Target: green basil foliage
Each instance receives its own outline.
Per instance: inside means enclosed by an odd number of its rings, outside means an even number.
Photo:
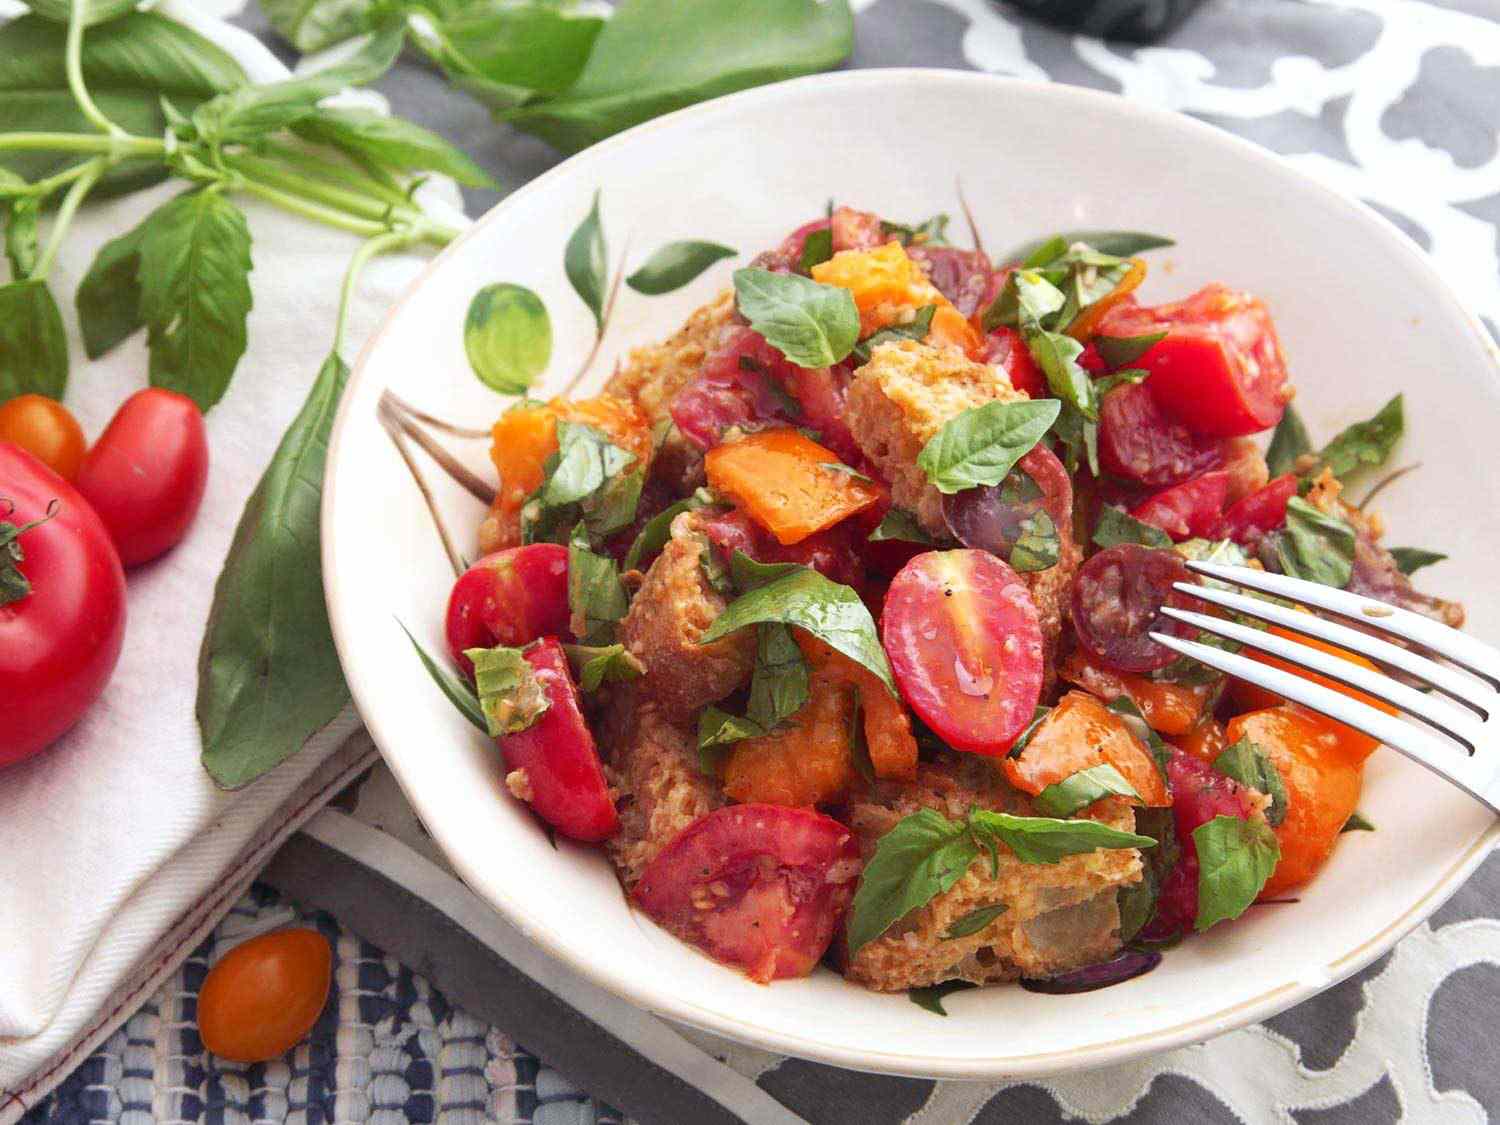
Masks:
[[[736,716],[712,706],[705,709],[699,720],[699,753],[706,772],[716,773],[719,768],[717,750],[737,741],[769,734],[806,705],[809,699],[809,669],[789,629],[784,624],[762,623],[757,630],[757,652],[745,717]]]
[[[1398,394],[1389,401],[1371,418],[1351,425],[1342,431],[1319,452],[1320,461],[1337,477],[1342,478],[1359,468],[1377,466],[1385,462],[1404,431],[1403,395]]]
[[[1154,847],[1151,838],[1120,831],[1095,821],[1028,817],[975,809],[965,821],[953,821],[933,809],[923,809],[902,819],[876,843],[876,850],[863,872],[847,919],[847,933],[850,955],[888,930],[897,920],[952,888],[976,859],[988,851],[994,872],[998,870],[998,847],[1004,846],[1023,864],[1053,864],[1068,856],[1106,848]]]
[[[927,305],[918,309],[910,322],[880,329],[854,345],[853,354],[862,362],[868,362],[874,348],[883,343],[906,339],[920,341],[926,338],[936,309],[936,305]]]
[[[1172,540],[1164,531],[1138,520],[1122,510],[1109,504],[1101,507],[1092,538],[1093,543],[1102,548],[1125,544],[1135,544],[1153,548],[1171,548]]]
[[[0,287],[0,402],[27,393],[37,393],[61,399],[67,381],[68,363],[66,334],[56,302],[44,279],[28,278]]]
[[[922,527],[913,513],[905,509],[892,507],[883,518],[881,522],[870,534],[869,541],[874,542],[891,540],[909,542],[925,545],[932,545],[936,542]]]
[[[639,292],[649,295],[658,295],[670,292],[689,283],[718,261],[735,256],[736,250],[716,243],[700,241],[681,241],[667,244],[653,253],[643,265],[625,279],[627,285]]]
[[[1167,765],[1172,752],[1155,730],[1146,722],[1140,709],[1129,696],[1119,695],[1105,704],[1109,710],[1122,718],[1134,737],[1149,750],[1163,779],[1167,779]]]
[[[944,1017],[948,1015],[943,1005],[944,998],[953,993],[980,987],[972,982],[961,980],[950,980],[930,986],[909,988],[907,994],[910,1001],[925,1010]]]
[[[829,260],[833,256],[831,227],[823,227],[809,232],[804,241],[798,264],[799,273],[810,275],[812,268]]]
[[[811,568],[784,563],[785,569],[779,575],[741,595],[729,605],[704,634],[700,643],[706,644],[755,623],[773,622],[802,628],[876,674],[894,695],[896,691],[893,677],[873,619],[853,588],[833,582]]]
[[[849,355],[859,335],[859,316],[851,293],[846,289],[821,284],[795,274],[778,274],[761,268],[743,268],[733,273],[737,307],[753,328],[796,365],[812,368],[831,366]]]
[[[597,646],[613,644],[618,622],[624,618],[629,606],[629,599],[620,580],[618,564],[613,558],[592,552],[583,524],[575,528],[568,545],[568,597],[570,612],[570,629],[582,644]]]
[[[1130,257],[1150,250],[1174,246],[1175,242],[1167,237],[1144,232],[1113,230],[1075,230],[1032,241],[995,260],[1011,262],[1019,261],[1030,267],[1046,263],[1061,257],[1068,247],[1078,243],[1083,243],[1101,253],[1121,257]]]
[[[926,444],[918,455],[917,464],[926,474],[930,483],[941,492],[950,494],[976,487],[1000,484],[1020,459],[1033,449],[1057,418],[1060,407],[1055,400],[1044,399],[1035,401],[993,402],[969,409],[950,420]]]
[[[487,724],[487,731],[493,738],[521,732],[533,726],[551,706],[546,690],[519,648],[500,646],[493,648],[477,648],[466,650],[465,654],[474,665],[476,693]]]
[[[489,734],[489,721],[472,686],[465,680],[440,666],[420,644],[403,623],[401,627],[411,643],[422,665],[434,683],[444,695],[467,720],[483,733]]]
[[[1104,363],[1113,371],[1124,368],[1140,359],[1153,346],[1166,337],[1167,328],[1155,332],[1147,333],[1131,337],[1096,337],[1094,342]]]
[[[1273,827],[1281,825],[1286,816],[1289,798],[1283,779],[1275,764],[1259,746],[1248,738],[1242,738],[1218,755],[1212,764],[1216,770],[1250,788],[1269,796],[1272,802],[1266,812],[1266,819]]]
[[[700,487],[694,494],[667,507],[644,524],[622,562],[622,568],[627,571],[635,568],[661,551],[670,537],[670,527],[676,517],[684,512],[696,510],[715,503],[712,494]]]
[[[1173,809],[1167,808],[1138,808],[1135,815],[1137,831],[1154,839],[1157,846],[1143,851],[1142,877],[1140,881],[1121,888],[1118,894],[1118,906],[1120,913],[1120,937],[1122,942],[1131,942],[1155,914],[1161,884],[1180,858],[1180,846],[1177,839]]]
[[[904,246],[919,245],[948,245],[947,228],[951,217],[945,213],[939,213],[920,223],[911,225],[881,220],[882,235],[888,238],[894,238]]]
[[[1356,831],[1375,831],[1375,825],[1360,812],[1356,811],[1350,815],[1341,830],[1341,834]]]
[[[1294,407],[1289,404],[1275,430],[1267,450],[1266,458],[1269,473],[1273,478],[1294,471],[1299,458],[1312,452],[1311,441],[1304,424]]]
[[[1345,587],[1351,579],[1355,549],[1355,532],[1349,524],[1335,516],[1327,515],[1300,497],[1293,497],[1288,504],[1286,527],[1272,538],[1282,573],[1339,588]]]
[[[522,532],[524,542],[566,541],[572,528],[581,520],[590,543],[595,544],[632,523],[645,477],[636,467],[636,456],[614,444],[602,431],[585,424],[560,420],[557,425],[558,449],[546,462],[543,483],[522,508]]]
[[[1395,547],[1388,550],[1400,571],[1408,576],[1423,568],[1445,560],[1448,555],[1420,548],[1406,547]]]
[[[977,908],[951,924],[943,934],[943,940],[952,940],[973,935],[981,931],[1008,909],[1004,902],[991,905]]]
[[[598,646],[564,644],[563,647],[580,690],[586,693],[596,692],[603,684],[625,682],[638,678],[646,672],[643,663],[620,643]]]
[[[1035,805],[1042,812],[1055,817],[1066,817],[1108,796],[1122,796],[1139,803],[1141,799],[1139,792],[1111,764],[1103,763],[1082,770],[1044,788],[1035,799]]]
[[[1236,918],[1253,903],[1274,870],[1280,857],[1279,843],[1272,828],[1263,821],[1220,815],[1199,826],[1192,833],[1199,861],[1198,906],[1195,929],[1201,933],[1220,921]]]

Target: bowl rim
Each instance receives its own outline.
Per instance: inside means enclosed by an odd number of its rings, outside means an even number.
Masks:
[[[854,1050],[774,1029],[603,969],[593,960],[570,953],[568,944],[532,920],[523,902],[497,889],[493,895],[473,892],[547,954],[583,978],[649,1012],[765,1049],[859,1071],[938,1079],[1022,1079],[1103,1066],[1189,1044],[1263,1020],[1321,992],[1373,962],[1443,905],[1500,841],[1498,818],[1451,864],[1414,905],[1373,937],[1324,966],[1321,972],[1302,971],[1248,999],[1162,1029],[1060,1050],[962,1059],[888,1051]],[[352,392],[368,375],[369,362],[411,298],[467,242],[521,201],[582,170],[649,133],[730,116],[754,105],[803,96],[808,88],[888,87],[900,82],[1011,89],[1028,96],[1107,107],[1180,131],[1185,143],[1205,144],[1258,165],[1267,175],[1300,189],[1316,191],[1385,243],[1469,326],[1500,377],[1500,349],[1426,254],[1392,222],[1361,201],[1286,163],[1277,153],[1188,114],[1136,102],[1113,92],[972,71],[911,67],[839,71],[796,78],[719,97],[642,123],[569,157],[501,200],[428,262],[388,310],[354,361],[332,428],[325,465],[336,465],[357,396]],[[325,598],[334,640],[357,711],[408,800],[418,807],[400,763],[385,752],[380,719],[360,704],[375,694],[359,671],[358,650],[347,643],[335,558],[333,513],[338,505],[337,477],[326,477],[320,516],[321,556]],[[476,859],[449,845],[440,823],[429,829],[449,863],[471,889],[479,885]]]

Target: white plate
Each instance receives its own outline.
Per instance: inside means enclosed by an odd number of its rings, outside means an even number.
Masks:
[[[1423,575],[1426,586],[1466,601],[1475,633],[1500,638],[1500,604],[1493,579],[1500,486],[1490,453],[1500,422],[1495,360],[1477,327],[1415,247],[1383,219],[1292,171],[1264,152],[1206,125],[1097,93],[954,72],[881,70],[829,75],[763,88],[671,115],[592,148],[513,194],[442,254],[393,311],[356,366],[339,414],[329,459],[323,518],[324,575],[336,639],[358,708],[416,809],[463,878],[510,921],[567,965],[648,1009],[765,1048],[861,1069],[949,1077],[1029,1076],[1094,1066],[1208,1037],[1284,1009],[1364,966],[1435,909],[1482,859],[1498,835],[1493,819],[1459,793],[1387,750],[1370,761],[1361,807],[1379,831],[1349,835],[1298,905],[1261,909],[1170,952],[1158,970],[1116,988],[1055,998],[1003,986],[951,996],[946,1020],[915,1007],[902,995],[874,995],[823,969],[809,979],[761,987],[701,956],[629,911],[605,857],[584,847],[549,845],[532,816],[505,793],[496,754],[430,683],[397,623],[404,621],[432,652],[442,652],[441,618],[452,575],[414,485],[375,417],[382,388],[442,417],[487,426],[505,404],[471,375],[460,338],[467,304],[480,285],[507,280],[534,288],[551,310],[556,342],[543,395],[577,368],[593,343],[593,319],[566,283],[561,250],[598,189],[613,267],[628,240],[631,269],[667,240],[705,238],[741,249],[684,290],[651,299],[624,288],[585,390],[597,387],[626,348],[664,337],[727,282],[732,268],[835,200],[907,221],[957,208],[960,180],[992,254],[1055,229],[1115,227],[1169,233],[1179,245],[1154,255],[1148,302],[1186,294],[1214,278],[1257,292],[1272,306],[1299,390],[1298,407],[1317,440],[1407,390],[1408,435],[1398,461],[1424,465],[1381,497],[1394,542],[1446,550],[1453,558]],[[438,499],[470,550],[482,507],[433,470]],[[481,442],[467,450],[475,469],[492,477]]]

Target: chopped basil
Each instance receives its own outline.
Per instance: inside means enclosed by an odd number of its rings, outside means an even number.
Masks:
[[[829,260],[833,256],[831,227],[824,227],[810,232],[805,239],[799,261],[799,272],[809,274],[813,267]]]
[[[1036,268],[1048,265],[1062,257],[1071,246],[1082,243],[1101,253],[1122,257],[1133,256],[1146,251],[1176,245],[1171,238],[1144,232],[1109,230],[1080,230],[1060,233],[1049,238],[1031,242],[1013,251],[999,261],[1022,261],[1025,266]]]
[[[1125,368],[1096,379],[1094,384],[1096,397],[1100,402],[1111,391],[1121,386],[1138,384],[1146,380],[1150,374],[1147,370],[1136,368]]]
[[[792,563],[761,563],[743,552],[736,550],[730,564],[729,571],[733,588],[736,592],[743,593],[764,585],[775,579],[801,569],[800,564]]]
[[[1320,461],[1337,477],[1342,478],[1362,466],[1378,466],[1387,459],[1404,430],[1403,396],[1398,393],[1371,418],[1351,425],[1338,434],[1319,454]]]
[[[998,327],[1041,327],[1067,303],[1067,295],[1039,272],[1023,269],[1013,272],[983,315],[980,326],[987,333]]]
[[[777,622],[802,628],[876,674],[891,692],[896,695],[894,680],[874,622],[867,607],[851,587],[835,583],[810,568],[787,564],[791,569],[745,593],[730,604],[703,635],[701,642],[706,644],[754,623]]]
[[[489,734],[489,723],[472,686],[464,679],[453,674],[440,666],[420,644],[406,627],[398,621],[411,643],[428,675],[464,718],[482,732]]]
[[[474,665],[476,690],[480,706],[487,722],[488,733],[494,737],[521,732],[535,724],[551,705],[545,689],[519,648],[499,646],[492,648],[466,649],[465,654]]]
[[[1131,783],[1121,775],[1113,765],[1103,763],[1085,769],[1046,787],[1035,797],[1035,805],[1042,812],[1055,817],[1066,817],[1107,796],[1124,796],[1140,804],[1141,796]]]
[[[699,562],[700,570],[705,582],[711,590],[726,597],[736,592],[727,567],[717,551],[702,531],[693,533],[693,537],[700,545]]]
[[[1273,534],[1273,543],[1282,573],[1339,588],[1345,587],[1351,579],[1355,549],[1355,531],[1342,519],[1324,513],[1300,497],[1293,497],[1288,504],[1285,530]]]
[[[1094,820],[1018,816],[986,810],[973,810],[969,817],[969,826],[973,835],[993,851],[993,844],[997,842],[1006,845],[1020,862],[1030,864],[1054,864],[1069,856],[1101,849],[1148,848],[1155,845],[1150,838],[1118,830]]]
[[[1266,813],[1267,822],[1273,827],[1280,825],[1285,818],[1288,806],[1288,793],[1278,768],[1266,753],[1248,737],[1244,737],[1220,753],[1213,762],[1214,769],[1250,788],[1269,796],[1272,802]]]
[[[1157,331],[1129,337],[1096,336],[1093,342],[1105,364],[1113,371],[1124,367],[1137,361],[1158,342],[1166,337],[1168,330],[1164,328]]]
[[[644,674],[645,668],[640,660],[619,643],[603,646],[564,644],[563,647],[581,691],[588,693],[596,692],[602,684],[633,680]]]
[[[1180,847],[1176,837],[1175,816],[1171,807],[1138,809],[1135,814],[1137,831],[1156,839],[1157,847],[1143,851],[1142,877],[1139,882],[1121,888],[1118,897],[1120,916],[1120,940],[1127,943],[1135,938],[1155,913],[1161,884],[1180,858]]]
[[[1022,520],[1019,526],[1020,534],[1011,549],[1008,561],[1010,566],[1019,573],[1031,573],[1049,569],[1058,563],[1061,553],[1061,540],[1056,526],[1047,511],[1039,510]]]
[[[926,305],[917,310],[912,321],[905,324],[897,324],[877,330],[868,337],[857,342],[853,349],[853,354],[862,362],[868,362],[875,347],[883,343],[900,340],[910,340],[921,341],[928,335],[936,309],[936,305]]]
[[[1341,830],[1341,834],[1356,831],[1376,831],[1375,825],[1360,812],[1356,811],[1349,816]]]
[[[956,920],[946,929],[941,938],[946,941],[970,936],[982,930],[1009,908],[1004,902],[978,908]]]
[[[752,676],[746,716],[740,718],[717,707],[707,707],[700,717],[699,728],[700,764],[706,750],[749,738],[761,737],[774,731],[788,718],[803,708],[809,700],[809,669],[789,629],[782,624],[764,623],[758,627],[756,660]]]
[[[859,337],[859,314],[849,290],[821,284],[795,274],[779,274],[760,268],[742,268],[733,273],[737,307],[753,328],[795,365],[812,368],[832,366],[848,355]]]
[[[522,514],[524,542],[562,541],[568,530],[581,520],[594,544],[633,521],[645,477],[641,471],[626,472],[637,460],[636,456],[614,444],[607,435],[592,426],[560,420],[557,426],[559,450],[547,460],[544,483],[525,503]]]
[[[758,725],[743,717],[734,715],[715,706],[709,706],[700,714],[697,735],[699,766],[703,773],[710,776],[717,776],[721,773],[723,761],[731,744],[744,739],[758,737],[765,733]]]
[[[1053,399],[1033,401],[1003,402],[994,401],[967,410],[950,420],[926,444],[918,455],[917,464],[940,492],[951,494],[975,487],[1000,484],[1018,460],[1033,449],[1057,417],[1060,405]]]
[[[1270,477],[1276,477],[1294,471],[1298,460],[1312,451],[1311,442],[1305,427],[1294,407],[1289,404],[1275,430],[1267,450],[1266,459]]]
[[[629,600],[620,579],[618,565],[614,559],[594,553],[589,547],[581,523],[575,530],[568,549],[568,594],[570,613],[570,629],[581,643],[589,645],[607,645],[614,642],[617,623],[626,616]]]
[[[868,537],[870,542],[891,541],[902,541],[925,545],[933,545],[935,541],[922,527],[913,513],[907,510],[893,507],[889,510],[880,523]]]
[[[904,246],[915,244],[936,245],[947,245],[946,229],[951,217],[945,213],[938,213],[922,223],[915,225],[908,225],[882,220],[880,225],[883,235],[896,238]]]
[[[873,785],[876,780],[876,775],[870,755],[864,724],[864,710],[862,693],[856,685],[852,690],[853,694],[851,714],[850,741],[852,763],[856,771],[867,784]]]
[[[1127,695],[1119,695],[1105,704],[1109,710],[1122,718],[1134,737],[1148,748],[1163,779],[1167,779],[1167,766],[1172,753],[1160,736],[1145,720],[1137,704]]]
[[[1195,929],[1201,933],[1220,921],[1236,918],[1253,903],[1274,870],[1280,857],[1279,843],[1272,828],[1264,821],[1219,815],[1194,829],[1192,834],[1199,862],[1198,905]]]
[[[1419,548],[1405,547],[1389,548],[1389,552],[1400,571],[1408,576],[1425,567],[1445,560],[1449,557],[1445,554]]]
[[[1172,539],[1162,530],[1137,519],[1120,509],[1105,504],[1100,511],[1091,542],[1103,549],[1123,544],[1134,544],[1154,548],[1171,548]]]
[[[643,559],[653,556],[663,548],[670,537],[670,528],[674,519],[683,512],[696,510],[714,503],[713,495],[701,487],[692,495],[669,506],[644,524],[622,562],[622,569],[627,570],[635,569]]]
[[[923,1009],[944,1017],[948,1015],[943,1005],[944,998],[955,992],[973,989],[979,986],[971,982],[960,980],[951,980],[929,986],[909,988],[907,993],[909,1000]]]
[[[1042,705],[1036,705],[1032,719],[1017,737],[1015,741],[1006,753],[1007,757],[1015,758],[1020,757],[1025,748],[1048,715],[1051,713],[1052,708]]]

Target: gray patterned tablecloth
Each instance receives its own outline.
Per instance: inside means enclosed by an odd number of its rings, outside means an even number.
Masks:
[[[1328,992],[1261,1025],[1147,1060],[1042,1083],[988,1086],[873,1077],[703,1040],[705,1068],[665,1062],[646,1035],[599,1028],[493,952],[389,871],[318,842],[317,833],[292,843],[266,876],[307,908],[258,886],[161,992],[27,1119],[31,1121],[492,1121],[565,1125],[620,1119],[587,1091],[613,1098],[641,1121],[775,1120],[783,1107],[805,1121],[940,1125],[1089,1121],[1370,1123],[1483,1121],[1500,1100],[1495,1030],[1500,998],[1500,861],[1492,858],[1454,898],[1388,956]],[[989,0],[858,0],[856,66],[921,65],[968,68],[1090,86],[1191,113],[1280,152],[1292,165],[1374,205],[1436,258],[1493,330],[1500,326],[1500,0],[1211,0],[1165,42],[1147,49],[1107,44],[1042,27]],[[214,952],[257,930],[307,916],[337,943],[336,993],[312,1038],[281,1062],[250,1068],[222,1066],[202,1051],[194,1025],[194,992]],[[451,136],[512,188],[559,160],[544,144],[494,126],[483,110],[420,65],[406,61],[380,85],[396,111]],[[332,817],[405,841],[440,864],[386,773],[379,767]],[[253,9],[240,18],[293,62]],[[480,214],[498,195],[468,191],[469,212]]]

